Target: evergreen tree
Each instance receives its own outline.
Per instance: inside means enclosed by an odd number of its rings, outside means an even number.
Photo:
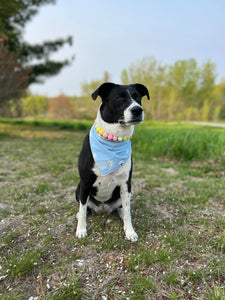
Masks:
[[[10,51],[14,52],[16,54],[18,62],[30,69],[28,80],[28,85],[32,83],[42,82],[46,77],[56,75],[63,67],[69,65],[73,59],[66,59],[63,61],[55,61],[49,59],[50,55],[60,49],[63,45],[67,44],[72,45],[72,38],[70,37],[58,39],[54,41],[47,41],[42,44],[31,45],[23,40],[23,32],[25,24],[29,21],[37,14],[39,7],[45,4],[55,3],[55,0],[0,0],[0,36],[6,40]],[[36,61],[36,64],[31,62]]]
[[[29,74],[29,70],[27,67],[26,69],[17,61],[17,57],[15,53],[9,51],[8,47],[5,44],[5,40],[0,37],[0,116],[11,116],[10,107],[10,99],[16,99],[20,98],[23,94],[27,86]],[[20,106],[15,105],[17,111]]]

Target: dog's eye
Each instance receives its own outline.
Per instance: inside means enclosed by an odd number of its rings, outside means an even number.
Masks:
[[[141,101],[141,97],[137,96],[133,98],[135,99],[135,102],[136,100],[139,104]]]
[[[133,94],[132,95],[133,99],[134,99],[139,102],[141,101],[141,97],[139,96],[135,93]]]
[[[118,101],[122,101],[124,98],[120,96],[118,97],[116,97],[117,102]]]

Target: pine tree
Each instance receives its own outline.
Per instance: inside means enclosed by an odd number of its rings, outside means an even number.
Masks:
[[[20,98],[23,94],[28,84],[29,70],[28,68],[23,68],[23,66],[17,61],[17,57],[15,53],[9,51],[4,39],[0,37],[0,115],[5,116],[10,116],[10,112],[9,103],[11,99],[15,99]]]
[[[16,54],[18,62],[30,69],[28,80],[28,84],[42,82],[46,77],[56,75],[65,66],[70,65],[72,58],[61,61],[50,60],[50,55],[58,50],[66,44],[72,45],[72,38],[70,37],[58,39],[54,41],[47,41],[42,44],[31,45],[23,40],[23,31],[26,24],[29,21],[37,14],[39,7],[45,4],[55,3],[55,0],[0,0],[0,37],[5,39],[7,42],[9,50]],[[36,64],[31,62],[36,61]]]

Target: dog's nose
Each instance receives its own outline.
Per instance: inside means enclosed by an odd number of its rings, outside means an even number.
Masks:
[[[140,116],[142,114],[143,110],[140,106],[134,106],[131,110],[132,114],[136,116]]]

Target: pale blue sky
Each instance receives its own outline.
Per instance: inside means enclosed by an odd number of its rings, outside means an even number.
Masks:
[[[63,92],[69,95],[79,95],[81,82],[102,78],[104,71],[108,71],[112,77],[112,81],[119,83],[121,72],[124,68],[128,68],[130,64],[147,56],[153,56],[163,64],[169,64],[181,59],[195,58],[200,65],[209,59],[217,65],[218,79],[225,76],[225,0],[219,0],[154,0],[114,0],[109,1],[103,0],[58,0],[55,5],[45,5],[26,27],[24,38],[31,43],[40,43],[46,40],[53,40],[60,37],[73,36],[74,42],[72,47],[66,46],[56,54],[52,58],[62,59],[76,55],[72,66],[64,68],[60,75],[49,78],[43,85],[31,85],[31,92],[44,95],[53,96]]]

